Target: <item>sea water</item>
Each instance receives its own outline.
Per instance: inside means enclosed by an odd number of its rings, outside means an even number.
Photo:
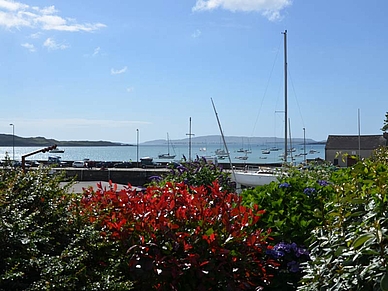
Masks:
[[[117,146],[95,147],[60,147],[65,153],[37,153],[26,158],[26,160],[33,161],[47,161],[49,156],[60,156],[63,161],[75,161],[87,159],[95,161],[131,161],[135,162],[139,159],[145,157],[151,157],[156,162],[166,162],[171,160],[158,158],[159,154],[167,153],[167,145],[141,145],[137,146]],[[241,152],[241,145],[234,144],[227,145],[232,163],[257,163],[261,164],[270,163],[281,163],[284,152],[280,144],[252,145],[247,149],[247,152]],[[190,149],[188,145],[181,144],[170,148],[170,154],[176,155],[173,161],[179,161],[183,159],[193,159],[204,156],[209,157],[215,156],[215,151],[221,147],[217,145],[192,144]],[[319,158],[324,160],[325,156],[325,144],[297,144],[293,146],[296,151],[288,153],[288,161],[292,159],[295,164],[301,163],[306,159],[310,160]],[[7,156],[11,159],[15,156],[15,160],[21,161],[22,156],[44,148],[42,147],[0,147],[0,160],[4,160]],[[279,151],[272,151],[268,154],[263,154],[263,150],[268,149],[275,146],[279,147]],[[223,160],[218,161],[228,163],[228,157]]]

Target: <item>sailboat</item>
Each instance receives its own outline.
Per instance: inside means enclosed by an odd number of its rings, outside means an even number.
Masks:
[[[159,154],[158,157],[160,159],[173,159],[177,156],[174,154],[175,155],[171,154],[170,153],[170,142],[168,132],[167,134],[167,141],[168,149],[168,153],[163,154]]]
[[[261,168],[256,171],[243,170],[239,171],[235,170],[234,173],[233,178],[237,184],[237,188],[241,188],[241,185],[252,187],[269,184],[270,183],[277,180],[281,172],[281,169],[272,168],[266,167],[268,168]],[[287,151],[288,147],[287,140],[287,122],[288,118],[287,116],[288,112],[287,105],[287,30],[283,31],[284,37],[284,83],[284,101],[285,106],[284,110],[285,118],[285,147],[284,145],[285,152],[283,157],[286,164],[287,162]]]

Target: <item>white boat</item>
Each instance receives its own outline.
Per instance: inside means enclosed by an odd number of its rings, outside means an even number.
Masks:
[[[278,151],[281,149],[279,148],[275,146],[276,147],[272,147],[271,146],[270,151]]]
[[[273,171],[275,170],[271,169],[260,169],[256,171],[247,170],[247,171],[242,170],[242,171],[235,170],[234,175],[236,183],[249,187],[253,187],[261,185],[265,185],[277,180],[278,178],[278,174]]]
[[[163,154],[159,154],[158,157],[160,159],[173,159],[177,156],[174,154],[175,155],[171,154],[170,153],[170,142],[168,132],[167,134],[167,139],[168,149],[168,153]]]
[[[241,185],[249,187],[254,187],[262,185],[265,185],[277,180],[281,171],[280,169],[273,168],[275,169],[259,170],[255,171],[249,170],[235,170],[231,178],[237,183],[237,189],[241,189]],[[288,119],[287,114],[288,114],[287,103],[287,47],[286,43],[287,39],[287,30],[285,30],[283,34],[284,34],[284,79],[285,83],[284,88],[285,89],[284,93],[285,109],[284,107],[285,121],[285,149],[289,148],[288,147],[287,138],[287,123]],[[287,150],[283,155],[284,162],[287,163]],[[261,152],[264,154],[269,154],[266,152]]]
[[[236,159],[243,160],[247,160],[248,158],[248,156],[244,155],[246,156],[239,156],[235,157]]]
[[[218,156],[228,156],[228,153],[223,149],[216,149],[215,154]]]
[[[62,149],[53,149],[48,152],[50,153],[63,153],[66,151]]]

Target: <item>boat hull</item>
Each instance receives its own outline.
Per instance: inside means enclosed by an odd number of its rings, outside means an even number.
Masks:
[[[249,187],[253,187],[270,184],[270,183],[278,180],[278,175],[275,173],[270,172],[254,171],[235,171],[233,180],[238,184]]]
[[[55,150],[50,150],[49,153],[63,153],[66,151],[58,149],[53,149]]]
[[[159,157],[157,158],[162,159],[173,159],[177,156],[176,155],[162,154],[157,156]]]

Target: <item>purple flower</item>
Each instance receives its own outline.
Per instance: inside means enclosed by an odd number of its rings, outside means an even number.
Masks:
[[[308,195],[309,196],[315,193],[316,192],[315,188],[305,188],[304,190],[304,194]]]
[[[271,256],[276,259],[278,259],[284,256],[286,254],[282,251],[276,250],[275,247],[272,249],[267,249],[266,254],[270,255]]]
[[[288,183],[286,182],[281,184],[280,183],[279,188],[288,188],[292,186]]]
[[[307,249],[301,247],[299,248],[295,248],[297,249],[293,251],[295,251],[295,256],[299,258],[300,256],[304,255],[309,257],[309,253]]]
[[[318,180],[318,184],[321,186],[327,186],[329,183],[325,180]]]
[[[287,263],[287,267],[289,268],[289,271],[295,273],[300,271],[299,267],[299,263],[295,261],[291,261]]]
[[[159,182],[162,180],[162,177],[158,176],[152,176],[148,178],[152,181]]]
[[[177,168],[180,174],[181,174],[186,171],[187,171],[187,168],[183,166],[178,166]]]

